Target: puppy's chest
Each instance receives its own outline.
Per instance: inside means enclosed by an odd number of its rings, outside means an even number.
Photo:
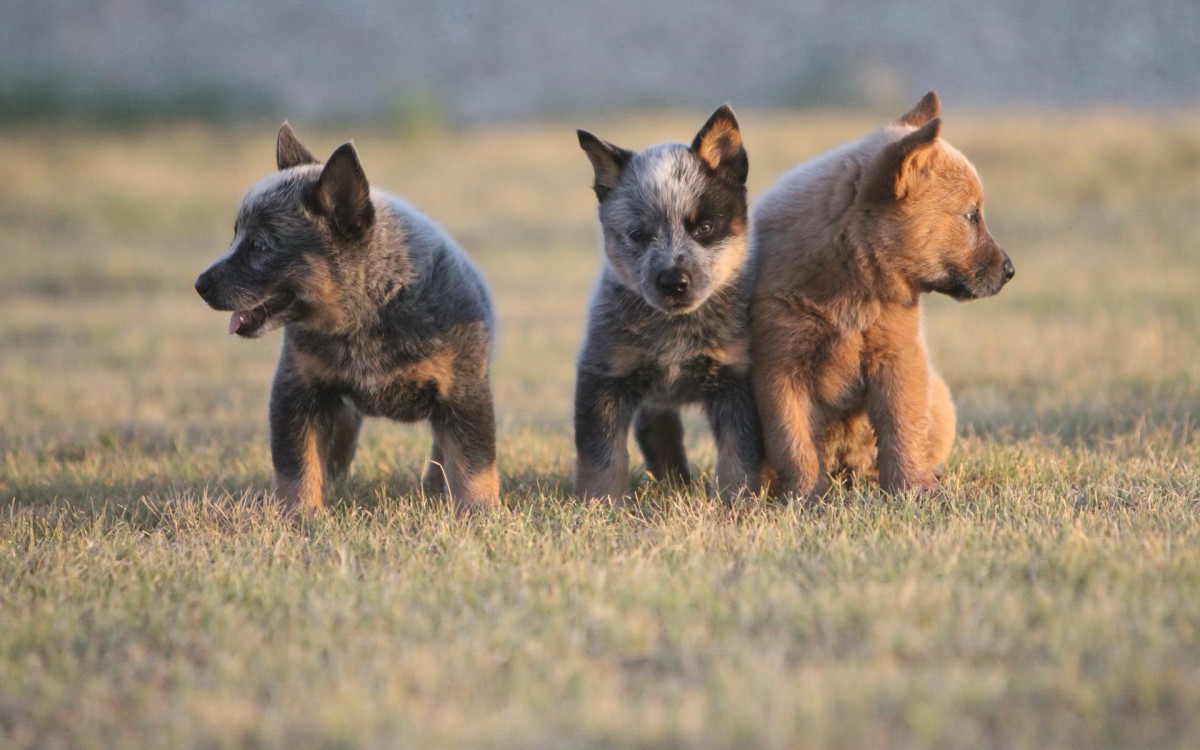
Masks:
[[[876,310],[854,307],[831,310],[817,306],[801,298],[793,301],[792,308],[796,314],[794,327],[789,328],[786,335],[798,342],[796,369],[819,404],[833,413],[842,416],[862,409],[866,394],[865,364],[870,352],[867,333],[877,317]]]
[[[360,410],[369,415],[405,420],[424,418],[438,401],[446,398],[455,384],[455,352],[448,346],[430,345],[419,350],[406,352],[397,347],[390,348],[377,341],[363,342],[324,341],[318,346],[292,347],[291,361],[302,381],[309,387],[334,390],[349,398]]]
[[[863,354],[861,337],[851,338],[839,341],[829,350],[829,355],[818,374],[816,386],[820,400],[836,411],[843,412],[853,412],[861,408],[865,397],[866,381],[863,368]]]
[[[632,341],[614,345],[609,353],[608,364],[610,374],[630,381],[649,398],[667,401],[685,401],[694,400],[723,388],[731,375],[744,373],[748,366],[748,343],[745,337],[724,341],[665,337],[659,341],[643,342]]]

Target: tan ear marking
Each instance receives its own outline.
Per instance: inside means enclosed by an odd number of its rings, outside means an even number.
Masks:
[[[722,119],[714,122],[711,128],[700,141],[698,145],[697,153],[711,168],[715,169],[723,162],[733,157],[740,150],[742,141],[736,122]]]

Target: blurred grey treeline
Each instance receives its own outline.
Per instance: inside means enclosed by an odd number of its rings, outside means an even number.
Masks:
[[[1011,105],[1195,107],[1200,101],[1200,0],[746,0],[549,2],[542,0],[329,0],[322,2],[275,0],[0,0],[0,120],[69,116],[121,118],[150,114],[225,117],[266,114],[304,119],[427,118],[456,122],[560,116],[630,107],[711,107],[726,100],[743,107],[880,106],[907,103],[932,87],[955,105],[994,108]]]

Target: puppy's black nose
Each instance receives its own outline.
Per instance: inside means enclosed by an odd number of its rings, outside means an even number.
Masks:
[[[690,283],[690,278],[685,272],[679,269],[670,269],[660,273],[657,278],[657,284],[659,289],[664,295],[672,297],[678,297],[684,295],[688,290]]]
[[[1003,272],[1005,281],[1011,280],[1015,274],[1015,268],[1010,260],[1006,259],[1003,266]]]
[[[203,273],[195,280],[194,287],[199,295],[204,296],[212,289],[212,283],[211,279],[207,273]]]

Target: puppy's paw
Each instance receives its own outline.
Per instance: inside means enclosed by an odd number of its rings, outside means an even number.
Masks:
[[[931,501],[944,499],[948,496],[946,490],[934,474],[930,473],[915,481],[906,489],[911,492],[917,499]]]

